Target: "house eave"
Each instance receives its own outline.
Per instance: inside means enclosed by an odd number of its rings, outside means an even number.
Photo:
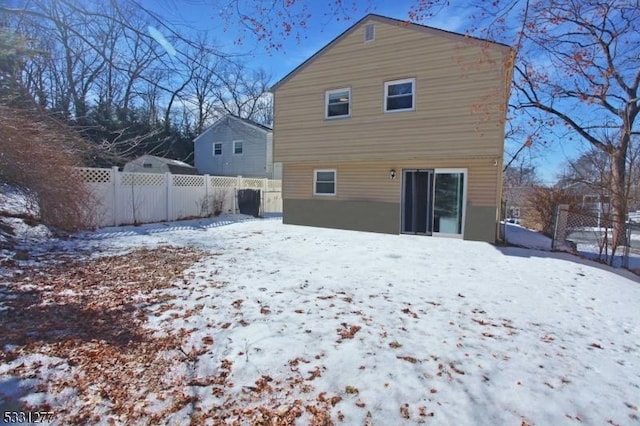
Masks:
[[[491,40],[479,38],[423,25],[375,14],[368,14],[340,34],[298,66],[269,88],[269,92],[274,92],[285,83],[301,71],[336,44],[347,35],[359,28],[365,21],[370,20],[389,24],[402,26],[416,31],[420,31],[437,36],[444,37],[457,41],[476,45],[479,43],[485,43],[490,47],[501,51],[506,55],[510,54],[513,50],[511,46]]]

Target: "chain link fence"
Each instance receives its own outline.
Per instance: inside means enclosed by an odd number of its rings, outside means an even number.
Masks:
[[[520,208],[513,205],[513,203],[508,200],[503,199],[501,202],[501,213],[499,230],[498,235],[498,240],[503,244],[507,245],[509,241],[508,230],[508,224],[515,224],[520,225],[521,221],[520,214]]]
[[[613,223],[608,214],[600,213],[585,213],[571,210],[568,205],[559,205],[556,210],[554,221],[554,229],[552,243],[552,250],[572,252],[613,266],[626,268],[635,271],[640,271],[640,223],[630,222],[622,224],[624,231],[618,247],[613,247]]]

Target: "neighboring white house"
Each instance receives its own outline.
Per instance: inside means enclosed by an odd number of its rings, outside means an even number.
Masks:
[[[273,163],[273,151],[272,132],[271,128],[249,120],[230,115],[226,115],[218,120],[194,139],[194,160],[195,166],[200,173],[221,176],[236,176],[281,179],[282,171],[280,163]]]
[[[151,173],[162,173],[185,174],[199,174],[196,168],[182,161],[149,155],[144,155],[125,164],[123,171],[126,172]]]

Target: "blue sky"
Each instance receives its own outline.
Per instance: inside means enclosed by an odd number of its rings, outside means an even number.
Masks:
[[[167,19],[181,31],[188,32],[206,32],[217,48],[223,52],[232,52],[243,56],[251,67],[265,69],[271,76],[274,83],[284,76],[352,25],[369,11],[375,13],[399,19],[407,19],[409,8],[419,0],[401,0],[391,1],[375,0],[355,1],[350,20],[340,20],[330,11],[326,11],[330,0],[314,0],[307,3],[308,10],[312,16],[299,42],[294,36],[284,40],[282,49],[267,51],[265,43],[258,41],[248,32],[238,31],[239,25],[232,25],[225,29],[225,22],[219,17],[219,11],[214,4],[220,4],[224,2],[201,0],[145,0],[141,2],[151,10]],[[525,148],[517,157],[529,159],[535,165],[540,176],[545,183],[553,183],[559,170],[568,159],[575,158],[578,154],[577,144],[561,144],[557,142],[562,136],[549,131],[546,145],[538,144],[531,149]],[[434,27],[456,32],[464,32],[472,23],[474,18],[470,15],[475,11],[463,0],[452,0],[451,5],[436,16],[422,23]],[[509,142],[505,156],[505,164],[524,142],[526,135],[520,140]],[[234,43],[240,36],[243,44]]]

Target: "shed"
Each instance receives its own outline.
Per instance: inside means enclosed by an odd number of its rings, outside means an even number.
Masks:
[[[124,172],[153,173],[162,173],[183,174],[194,175],[199,174],[196,168],[182,161],[171,159],[150,155],[143,155],[125,164],[124,169],[123,167]]]

